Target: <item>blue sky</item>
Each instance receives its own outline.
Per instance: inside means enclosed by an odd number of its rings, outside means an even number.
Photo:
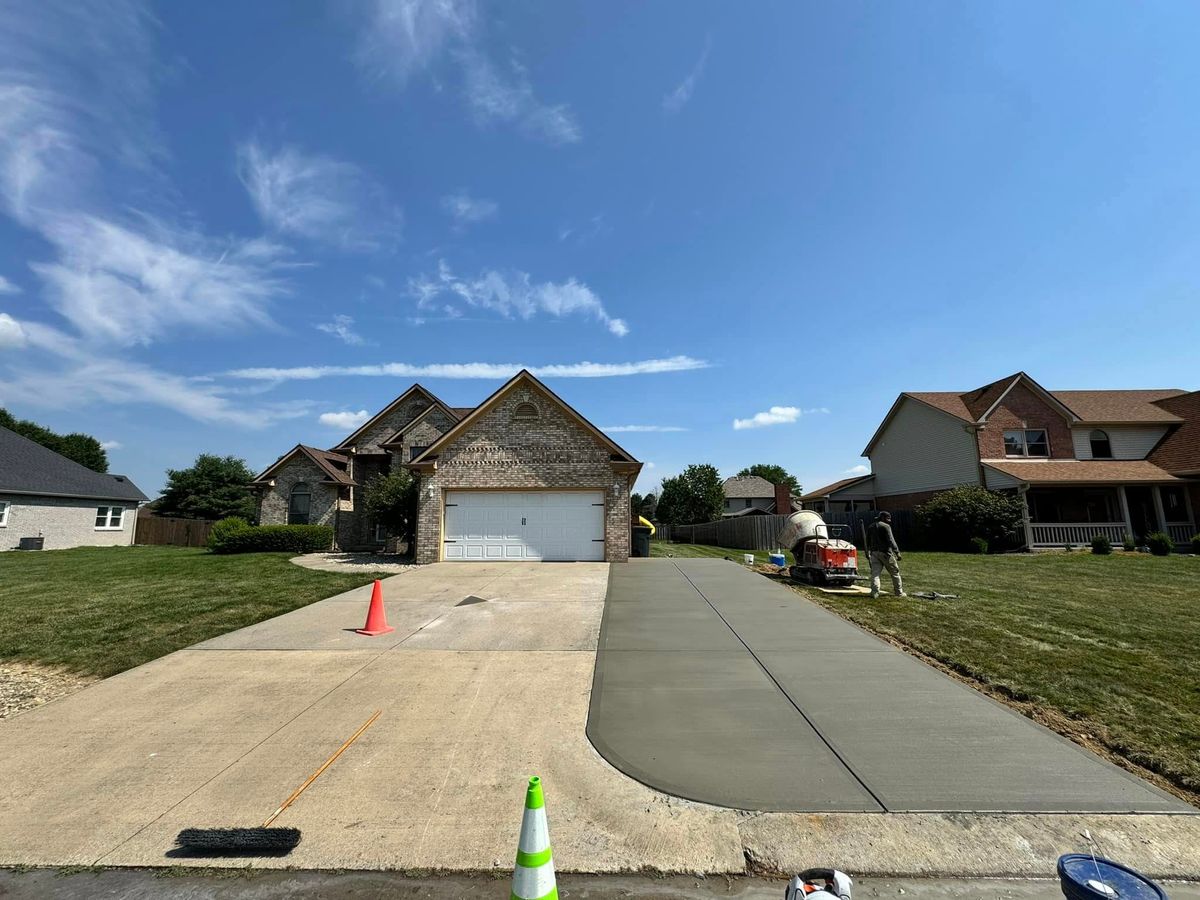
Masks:
[[[259,469],[298,441],[326,447],[417,380],[453,405],[474,405],[519,366],[533,367],[565,398],[648,464],[639,490],[693,462],[713,462],[727,475],[752,462],[780,462],[813,488],[865,463],[859,453],[899,390],[966,390],[1023,368],[1049,388],[1195,387],[1200,277],[1200,56],[1194,51],[1200,7],[1179,3],[806,3],[488,4],[469,0],[160,4],[15,2],[0,8],[0,405],[59,430],[85,430],[112,444],[111,465],[151,493],[200,451],[239,455]]]

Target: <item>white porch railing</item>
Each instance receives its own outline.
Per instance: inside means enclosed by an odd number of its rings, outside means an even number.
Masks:
[[[1192,537],[1197,533],[1197,529],[1195,525],[1184,523],[1168,523],[1166,527],[1168,535],[1178,544],[1185,544],[1190,543]]]
[[[1099,534],[1108,538],[1113,544],[1120,545],[1124,540],[1128,529],[1124,522],[1117,523],[1031,523],[1033,547],[1061,547],[1067,544],[1077,545],[1090,544],[1093,537]]]

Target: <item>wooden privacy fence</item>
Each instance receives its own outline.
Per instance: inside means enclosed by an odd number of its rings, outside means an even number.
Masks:
[[[167,545],[193,547],[202,547],[207,545],[207,540],[214,523],[208,520],[140,515],[137,519],[135,543],[139,545]]]
[[[776,550],[776,537],[788,518],[780,515],[742,516],[740,517],[693,525],[659,525],[653,539],[670,542],[699,544],[747,550]],[[863,541],[863,529],[876,518],[874,510],[850,513],[821,513],[823,520],[830,524],[848,525],[852,533],[852,540],[861,550]],[[906,511],[892,512],[892,528],[897,540],[902,546],[911,542],[914,520],[913,513]]]

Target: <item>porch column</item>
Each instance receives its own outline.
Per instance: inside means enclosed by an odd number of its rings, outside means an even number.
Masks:
[[[1152,493],[1156,517],[1159,531],[1166,531],[1167,528],[1164,509],[1161,496],[1161,488],[1158,484],[1152,486]]]
[[[1118,493],[1122,516],[1125,524],[1127,536],[1132,539],[1136,539],[1133,527],[1126,494],[1125,486],[1121,484],[1118,488]]]
[[[1031,523],[1031,517],[1026,495],[1029,489],[1029,485],[1025,484],[1018,487],[1018,494],[1022,500],[1023,510],[1023,527],[1025,536],[1026,548],[1031,550],[1033,546],[1033,535]]]

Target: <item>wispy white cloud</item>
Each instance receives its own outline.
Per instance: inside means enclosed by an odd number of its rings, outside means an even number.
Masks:
[[[114,440],[107,440],[100,443],[101,448],[106,451],[118,450],[123,449],[123,445],[120,441]]]
[[[524,368],[539,378],[592,378],[630,376],[685,371],[707,368],[709,363],[685,355],[626,363],[579,363],[535,366],[512,363],[452,363],[419,365],[404,363],[393,363],[359,366],[335,366],[261,367],[237,369],[224,373],[233,378],[279,382],[349,376],[501,380],[510,378]]]
[[[330,412],[322,413],[318,418],[319,423],[324,426],[342,430],[351,430],[357,428],[363,424],[370,418],[370,413],[364,409],[356,412],[350,411]]]
[[[26,340],[25,333],[21,323],[8,314],[0,312],[0,349],[13,349],[23,346]]]
[[[22,293],[21,287],[12,282],[0,274],[0,295],[10,295]]]
[[[462,53],[467,100],[473,115],[482,126],[496,122],[514,125],[527,136],[555,145],[578,143],[582,138],[582,130],[573,112],[566,104],[551,105],[543,103],[536,97],[524,67],[514,61],[503,71],[486,56],[476,50]]]
[[[413,76],[449,58],[456,66],[462,79],[465,98],[476,121],[485,126],[496,122],[513,125],[530,137],[552,144],[575,143],[581,139],[581,129],[573,113],[566,104],[547,104],[538,98],[523,66],[514,60],[501,69],[485,50],[484,24],[475,0],[376,0],[365,6],[355,60],[367,76],[403,88]]]
[[[507,318],[515,317],[526,320],[542,314],[558,318],[577,315],[593,319],[601,323],[613,334],[621,338],[630,331],[624,320],[610,316],[600,299],[587,285],[572,278],[566,281],[534,283],[528,273],[514,272],[506,275],[495,270],[487,270],[477,278],[467,279],[456,276],[443,259],[434,275],[422,275],[409,281],[409,292],[417,301],[418,310],[438,308],[447,311],[465,306],[493,312]]]
[[[449,47],[468,41],[475,32],[477,21],[477,7],[474,0],[374,0],[361,6],[366,12],[360,33],[356,59],[361,68],[371,76],[390,80],[402,88],[413,75],[435,62]]]
[[[273,149],[252,140],[242,144],[237,151],[237,171],[259,216],[268,227],[280,233],[336,245],[348,250],[375,250],[399,240],[403,217],[399,208],[390,204],[382,187],[356,165],[327,156],[307,153],[292,145]]]
[[[471,197],[465,189],[461,189],[442,198],[441,203],[443,209],[455,222],[460,228],[468,225],[476,224],[493,218],[497,215],[499,207],[497,203],[491,200]]]
[[[827,408],[802,409],[794,406],[772,406],[766,411],[757,413],[749,418],[733,420],[733,430],[741,430],[795,423],[801,416],[829,412]]]
[[[610,433],[659,433],[682,432],[687,431],[688,429],[676,426],[656,425],[621,425],[617,426],[604,426],[600,430]]]
[[[843,471],[841,475],[849,477],[865,475],[870,473],[870,467],[864,464],[859,464]]]
[[[354,319],[347,315],[339,314],[334,316],[331,322],[317,324],[316,328],[321,331],[334,336],[350,346],[359,346],[365,344],[365,339],[353,330]]]
[[[662,102],[663,109],[669,113],[678,113],[690,100],[706,65],[711,47],[711,38],[706,38],[705,44],[697,61],[689,73],[674,90],[664,96]]]

